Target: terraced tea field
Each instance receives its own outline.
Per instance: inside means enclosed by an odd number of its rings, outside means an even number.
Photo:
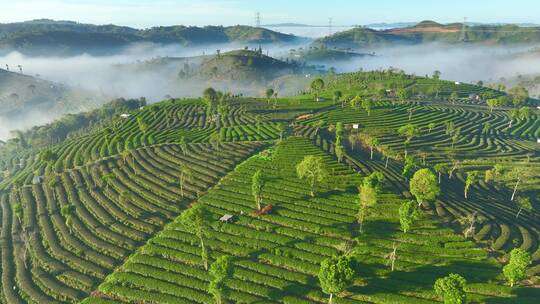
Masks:
[[[318,276],[321,263],[329,257],[345,255],[353,259],[355,274],[352,284],[334,297],[334,303],[436,303],[442,300],[433,290],[434,281],[451,273],[461,274],[467,281],[465,289],[469,303],[537,303],[540,296],[540,226],[539,216],[540,173],[540,114],[534,110],[525,117],[510,117],[508,108],[489,109],[485,104],[468,99],[468,95],[489,92],[501,97],[505,93],[467,84],[462,85],[441,81],[438,96],[431,98],[424,94],[435,80],[387,73],[368,72],[327,77],[328,87],[320,92],[323,101],[315,102],[312,93],[286,98],[265,99],[232,97],[219,102],[218,110],[206,99],[167,100],[116,116],[110,124],[79,130],[62,142],[39,148],[21,148],[9,155],[0,155],[5,173],[0,183],[1,269],[0,303],[215,303],[210,287],[214,274],[205,268],[225,255],[231,257],[232,274],[223,280],[222,303],[326,303],[329,296],[322,291]],[[448,168],[440,174],[440,196],[416,209],[418,216],[407,233],[401,230],[399,210],[404,201],[413,199],[409,186],[410,173],[443,164]],[[526,278],[513,287],[507,286],[502,271],[513,248],[521,248],[532,256]],[[359,186],[375,171],[385,176],[377,202],[366,210],[362,234],[359,228]],[[297,165],[307,156],[320,157],[328,175],[316,188],[312,197],[309,182],[298,177]],[[528,197],[532,207],[521,211],[512,197],[517,178],[485,179],[485,173],[496,165],[508,172],[517,168],[531,173],[520,177],[516,197]],[[209,212],[204,233],[187,226],[183,216],[202,206]],[[368,90],[393,88],[397,85],[418,93],[405,100],[388,94],[379,98],[367,94]],[[347,95],[370,100],[369,109],[332,98],[337,88]],[[260,171],[265,182],[262,192],[262,210],[258,211],[254,197],[254,174]],[[408,124],[416,127],[409,140],[397,130]],[[464,190],[471,171],[479,171],[465,199]],[[219,220],[225,215],[233,215],[232,222]],[[343,155],[339,154],[338,141],[343,145]]]

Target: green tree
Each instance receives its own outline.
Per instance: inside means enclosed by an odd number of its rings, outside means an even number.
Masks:
[[[141,131],[144,135],[148,131],[149,127],[147,123],[145,122],[143,117],[142,116],[138,116],[140,117],[137,117],[137,122],[140,133]]]
[[[335,104],[340,101],[343,96],[342,92],[338,90],[334,92],[333,96],[333,100],[334,104]]]
[[[430,169],[425,168],[419,170],[415,173],[413,177],[410,181],[410,190],[411,194],[415,196],[417,201],[419,205],[435,200],[440,193],[440,189],[438,185],[437,178]]]
[[[434,166],[435,173],[436,172],[438,175],[438,182],[440,185],[441,181],[442,174],[447,173],[449,168],[448,169],[448,165],[444,163],[439,163]]]
[[[508,111],[507,110],[507,114],[509,121],[508,128],[512,128],[513,123],[514,119],[515,119],[519,118],[520,114],[519,110],[517,109],[512,109]]]
[[[315,99],[316,101],[319,97],[320,92],[324,89],[325,85],[324,81],[321,78],[317,78],[311,82],[310,87],[315,97]]]
[[[451,274],[446,277],[437,279],[434,286],[435,293],[443,299],[444,304],[462,304],[466,303],[466,296],[465,289],[466,281],[463,277],[458,274]]]
[[[364,99],[362,102],[362,106],[364,110],[368,113],[368,116],[370,116],[371,110],[373,106],[373,102],[372,101],[368,99]]]
[[[478,181],[478,176],[479,172],[475,170],[473,171],[471,171],[467,172],[467,176],[465,182],[464,195],[467,200],[468,198],[468,194],[470,187]]]
[[[417,216],[417,213],[416,202],[411,200],[409,200],[401,203],[401,205],[399,209],[399,216],[401,229],[402,229],[404,233],[407,233],[410,229],[413,223]]]
[[[514,167],[510,170],[507,170],[504,175],[504,179],[514,183],[511,199],[511,201],[514,201],[515,196],[518,191],[519,187],[523,181],[530,179],[538,178],[538,174],[535,169],[529,166],[521,166],[519,165]]]
[[[519,216],[523,210],[532,211],[533,207],[531,202],[529,198],[527,197],[517,197],[516,202],[517,205],[519,209],[516,215],[516,219],[518,219]]]
[[[419,130],[415,125],[411,124],[408,124],[403,126],[398,129],[398,133],[406,138],[405,144],[409,144],[412,140],[412,139],[420,134]]]
[[[419,129],[414,125],[412,124],[408,124],[403,126],[398,129],[398,134],[405,137],[404,145],[405,147],[405,156],[407,156],[407,145],[411,142],[413,138],[419,135],[420,133]]]
[[[284,135],[287,130],[287,125],[284,123],[280,123],[278,124],[278,128],[280,139],[281,142],[282,140]]]
[[[223,301],[223,295],[225,286],[224,284],[224,280],[232,276],[233,270],[231,261],[231,257],[227,256],[220,256],[215,262],[210,265],[209,273],[211,278],[209,285],[208,290],[214,297],[216,304],[221,304]]]
[[[320,283],[323,292],[329,295],[329,304],[333,303],[333,296],[342,292],[353,283],[355,271],[352,265],[352,261],[351,257],[345,256],[339,256],[325,259],[321,263],[318,276]]]
[[[270,88],[268,88],[265,93],[267,100],[268,103],[270,103],[270,99],[273,97],[275,93],[274,89]]]
[[[511,251],[510,256],[509,263],[503,267],[503,274],[512,288],[516,283],[526,278],[526,271],[529,266],[532,262],[530,254],[524,250],[519,248],[516,248]]]
[[[368,146],[369,144],[370,150],[370,159],[373,160],[373,157],[374,149],[379,146],[380,142],[379,142],[378,138],[374,137],[375,136],[370,136],[367,141]]]
[[[375,188],[368,183],[363,183],[359,188],[359,198],[358,202],[359,206],[359,209],[357,217],[357,221],[359,225],[359,232],[363,234],[364,221],[369,207],[374,206],[377,202],[378,193]]]
[[[512,102],[514,106],[519,107],[525,105],[529,98],[529,92],[524,87],[518,86],[509,90],[509,92]]]
[[[342,162],[345,155],[345,150],[344,146],[340,144],[335,146],[335,153],[336,157],[338,160],[338,162]]]
[[[531,108],[526,106],[519,108],[519,113],[518,117],[520,120],[524,120],[528,119],[531,115]]]
[[[342,143],[344,132],[344,126],[342,122],[337,122],[336,125],[335,134],[336,132],[336,145],[341,145]]]
[[[212,104],[218,101],[218,96],[217,91],[210,87],[208,88],[206,88],[203,92],[203,97],[207,102],[208,104]]]
[[[428,131],[430,134],[432,130],[437,126],[435,122],[432,122],[428,124]]]
[[[482,132],[481,132],[482,134],[487,135],[492,126],[491,126],[490,122],[485,122],[483,125]]]
[[[486,100],[486,103],[490,109],[490,112],[493,112],[494,108],[500,106],[500,99],[494,98]]]
[[[296,166],[297,176],[301,179],[307,180],[310,186],[310,193],[312,197],[315,196],[315,189],[318,183],[322,182],[328,176],[328,172],[325,165],[322,157],[312,155],[308,155]]]
[[[188,230],[199,238],[201,250],[201,257],[205,270],[208,270],[208,253],[206,248],[204,240],[210,235],[209,227],[209,223],[211,220],[210,214],[204,205],[199,203],[194,205],[190,208],[183,212],[180,217],[180,223]]]
[[[257,170],[252,177],[252,194],[254,198],[257,210],[261,210],[262,194],[262,192],[266,182],[262,172],[262,170]]]
[[[411,97],[411,92],[409,90],[405,89],[401,89],[397,91],[397,97],[403,102],[404,102]]]

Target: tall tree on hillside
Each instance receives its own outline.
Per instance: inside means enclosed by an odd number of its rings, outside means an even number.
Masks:
[[[405,101],[411,97],[411,92],[409,90],[405,89],[399,89],[396,94],[399,99],[404,103]]]
[[[508,128],[512,128],[513,123],[514,119],[516,119],[518,118],[520,114],[518,109],[512,109],[507,111],[507,115],[509,120]]]
[[[512,102],[517,108],[526,104],[529,98],[529,92],[524,87],[518,86],[509,90],[509,92]]]
[[[210,214],[204,205],[200,203],[194,205],[190,208],[183,212],[180,217],[180,221],[183,226],[199,238],[201,250],[201,258],[203,262],[204,269],[208,271],[208,253],[204,241],[210,234],[209,221],[210,223],[211,218]]]
[[[438,182],[440,185],[441,181],[442,174],[444,174],[448,172],[448,165],[444,163],[439,163],[434,166],[435,173],[436,172],[438,175]]]
[[[325,85],[324,81],[320,78],[317,78],[311,82],[310,87],[311,91],[314,93],[315,99],[316,100],[318,100],[320,92],[324,89]]]
[[[399,135],[404,136],[405,138],[404,144],[405,148],[405,156],[407,156],[407,146],[412,140],[412,139],[420,134],[419,130],[415,125],[411,124],[408,124],[401,127],[397,130]]]
[[[371,174],[363,179],[362,183],[359,187],[359,195],[358,202],[359,208],[357,216],[357,222],[359,225],[359,232],[363,233],[364,220],[369,208],[377,203],[378,198],[378,194],[381,190],[384,179],[384,176],[381,172],[377,171]]]
[[[514,201],[515,196],[518,191],[519,187],[524,180],[530,179],[537,178],[538,174],[535,169],[529,166],[516,166],[504,174],[504,179],[514,183],[512,195],[511,197],[511,201]]]
[[[465,199],[468,199],[468,194],[470,187],[478,181],[478,176],[479,172],[475,170],[476,171],[471,171],[467,172],[467,176],[465,181],[465,185],[464,192]]]
[[[374,206],[377,202],[378,193],[374,187],[367,183],[363,183],[359,188],[359,198],[358,203],[359,205],[359,209],[357,217],[357,221],[359,225],[359,232],[363,234],[364,221],[367,211],[370,206]]]
[[[265,178],[263,175],[262,170],[257,170],[253,176],[252,179],[252,194],[254,198],[257,210],[261,210],[262,194],[262,192],[266,182]]]
[[[283,137],[285,133],[287,130],[287,125],[284,123],[280,123],[278,124],[278,128],[280,139],[280,141],[283,141]]]
[[[516,219],[518,219],[523,210],[532,211],[533,207],[529,198],[527,197],[517,197],[516,202],[517,205],[519,209],[516,215]]]
[[[416,204],[413,200],[409,200],[401,203],[401,205],[399,209],[399,216],[401,229],[402,229],[404,233],[407,233],[410,229],[412,225],[418,214],[417,211]]]
[[[310,193],[312,197],[315,196],[315,189],[318,184],[324,180],[328,176],[328,172],[325,165],[322,157],[312,155],[308,155],[296,166],[297,176],[301,179],[307,180],[310,186]]]
[[[338,122],[337,121],[335,130],[336,138],[336,145],[341,145],[342,143],[344,132],[344,126],[342,122]]]
[[[490,110],[490,112],[493,112],[494,108],[500,106],[500,99],[495,98],[491,98],[486,101],[486,103],[488,106]]]
[[[434,286],[435,293],[439,296],[443,298],[444,304],[466,304],[466,295],[465,290],[466,280],[461,276],[457,274],[452,273],[446,277],[437,279]]]
[[[334,104],[335,104],[340,101],[343,96],[342,92],[338,90],[334,92],[333,96],[333,100]]]
[[[532,262],[530,254],[524,250],[519,248],[516,248],[511,251],[509,263],[503,268],[503,273],[507,281],[512,288],[516,283],[526,278],[526,271],[529,266]]]
[[[358,134],[352,133],[350,133],[348,137],[348,140],[352,151],[354,151],[354,148],[358,145],[359,141],[359,139]]]
[[[521,107],[519,110],[518,118],[521,120],[525,120],[529,118],[530,117],[532,112],[530,107],[524,106],[525,107]]]
[[[355,271],[352,265],[352,258],[348,256],[340,256],[325,259],[321,263],[318,276],[320,283],[323,292],[329,295],[329,304],[333,304],[333,296],[342,292],[353,283]]]
[[[337,158],[340,163],[342,162],[345,155],[345,149],[343,145],[341,144],[337,145],[336,145],[334,149],[336,158]]]
[[[273,97],[275,92],[274,89],[270,88],[268,88],[265,93],[267,100],[267,101],[269,104],[272,97]]]
[[[139,116],[137,118],[137,122],[139,130],[141,133],[146,134],[146,131],[147,133],[149,127],[147,123],[145,122],[143,117]]]
[[[415,196],[419,205],[435,200],[440,193],[440,189],[438,185],[437,178],[429,169],[424,168],[419,170],[415,173],[413,177],[410,181],[410,190],[411,194]]]
[[[373,160],[373,155],[374,149],[378,147],[380,143],[378,138],[373,136],[370,136],[367,141],[367,143],[370,148],[370,159]]]
[[[208,287],[208,291],[213,295],[216,302],[216,304],[221,304],[223,301],[223,295],[225,286],[224,284],[224,280],[232,276],[233,269],[232,266],[231,257],[227,256],[220,256],[215,262],[211,264],[209,272],[211,279]]]
[[[369,99],[364,99],[362,102],[362,106],[364,110],[368,113],[368,116],[370,116],[372,107],[373,107],[373,102]]]
[[[432,130],[437,127],[437,124],[434,122],[432,122],[428,124],[428,133],[431,133]]]

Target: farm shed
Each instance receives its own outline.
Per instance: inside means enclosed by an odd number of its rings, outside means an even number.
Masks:
[[[44,177],[42,176],[34,176],[32,180],[32,184],[36,185],[40,184],[44,181]]]
[[[234,215],[228,214],[226,214],[222,216],[219,220],[224,223],[232,223],[234,220]]]

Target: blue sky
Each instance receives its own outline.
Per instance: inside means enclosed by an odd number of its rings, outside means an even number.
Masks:
[[[516,23],[527,22],[540,23],[540,1],[536,0],[380,0],[330,0],[326,1],[312,0],[147,0],[0,0],[0,23],[19,21],[41,18],[59,19],[102,24],[114,23],[142,28],[157,25],[167,25],[176,24],[197,25],[218,24],[216,25],[254,24],[255,12],[261,12],[262,24],[288,22],[315,24],[327,24],[328,18],[332,17],[336,25],[366,24],[377,22],[416,21],[430,19],[442,22],[460,21],[466,15],[471,21],[484,22],[503,22]]]

